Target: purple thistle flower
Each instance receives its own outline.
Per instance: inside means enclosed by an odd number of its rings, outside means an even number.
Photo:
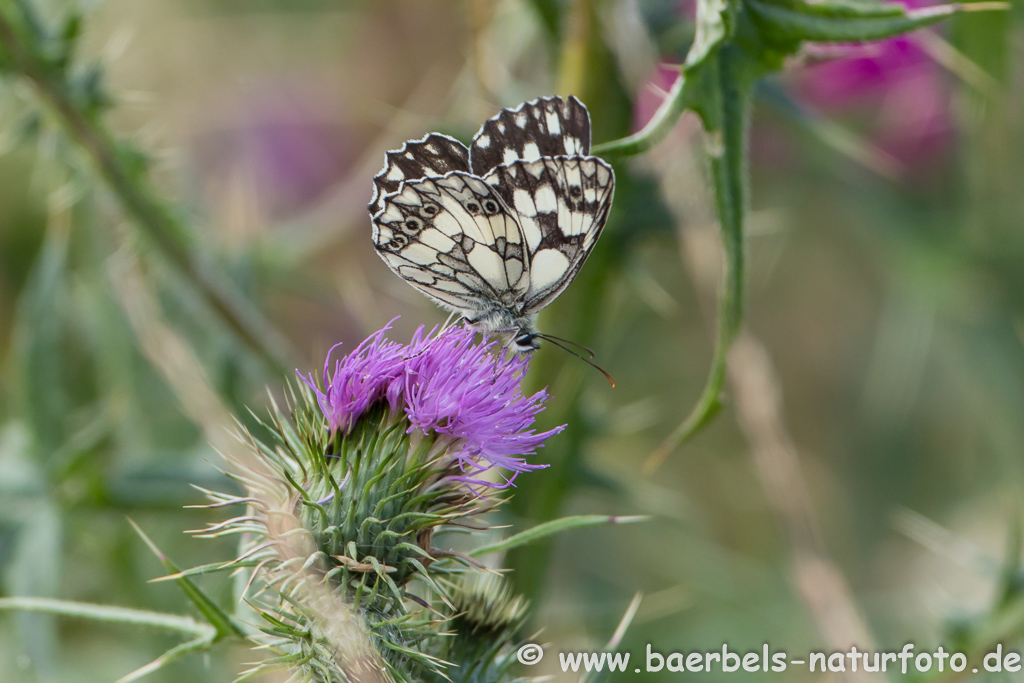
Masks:
[[[349,432],[359,417],[376,401],[387,394],[388,387],[401,375],[407,350],[400,344],[388,341],[382,334],[391,327],[390,321],[385,327],[364,340],[352,353],[335,363],[333,375],[329,374],[331,352],[341,344],[334,345],[328,353],[323,372],[323,383],[325,388],[322,392],[311,374],[307,377],[299,375],[303,382],[314,391],[321,410],[328,421],[331,431]],[[393,410],[398,408],[398,397],[388,394],[387,398]]]
[[[565,425],[541,433],[531,428],[549,395],[543,390],[528,397],[522,394],[520,382],[528,367],[528,358],[499,353],[495,341],[476,342],[472,330],[454,327],[428,333],[418,327],[408,347],[383,337],[391,323],[365,340],[351,354],[336,363],[331,375],[329,353],[323,374],[324,390],[320,389],[312,376],[301,378],[313,391],[332,431],[350,432],[360,416],[376,403],[386,400],[393,414],[404,414],[410,433],[417,430],[449,439],[448,455],[457,462],[463,474],[451,478],[464,483],[499,488],[510,486],[519,473],[547,467],[525,461],[547,438],[563,430]],[[512,472],[500,485],[480,478],[492,467]]]
[[[532,455],[547,438],[561,431],[565,426],[538,433],[530,428],[548,396],[542,389],[528,398],[521,393],[520,382],[529,364],[526,357],[497,354],[494,342],[474,343],[474,332],[463,328],[450,328],[437,336],[430,336],[419,342],[414,338],[413,347],[418,349],[408,360],[405,375],[405,410],[413,429],[447,435],[460,441],[462,448],[457,456],[467,476],[457,479],[471,483],[481,483],[474,478],[491,467],[500,467],[516,474],[547,466],[528,463],[522,456]]]

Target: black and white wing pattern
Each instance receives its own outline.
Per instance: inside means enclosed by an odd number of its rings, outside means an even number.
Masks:
[[[386,154],[384,167],[374,178],[374,194],[368,207],[372,216],[382,208],[384,197],[399,190],[404,181],[444,175],[453,171],[470,172],[469,151],[460,141],[438,133],[430,133],[420,140],[406,142],[401,149],[390,151]]]
[[[521,104],[517,109],[507,109],[485,122],[470,145],[470,166],[474,174],[483,176],[498,166],[520,160],[532,161],[543,157],[589,155],[591,139],[589,112],[575,96],[569,96],[566,100],[556,97],[542,98]]]
[[[600,158],[585,156],[555,156],[497,166],[484,180],[495,189],[517,217],[529,257],[530,284],[525,297],[525,310],[532,312],[539,311],[560,294],[576,275],[601,233],[610,211],[614,189],[614,175],[610,166]]]
[[[485,181],[496,189],[519,220],[527,247],[531,282],[524,304],[527,311],[536,312],[551,302],[574,278],[600,234],[607,219],[614,193],[614,175],[610,166],[598,158],[589,156],[591,140],[590,121],[586,107],[573,95],[564,100],[559,97],[541,98],[504,111],[483,124],[470,146],[470,165],[474,173],[485,177]]]
[[[369,206],[373,223],[373,240],[379,255],[395,273],[443,306],[462,313],[469,323],[487,331],[514,332],[519,350],[536,349],[533,317],[572,281],[600,235],[610,211],[614,190],[613,168],[599,158],[590,156],[590,121],[586,107],[573,96],[541,98],[501,112],[482,126],[468,149],[455,140],[435,133],[388,153],[384,168],[374,179],[374,196]]]
[[[520,227],[494,189],[479,178],[468,173],[456,171],[443,176],[405,182],[401,190],[382,198],[383,209],[374,216],[374,241],[377,251],[391,269],[413,286],[448,308],[462,312],[469,320],[485,315],[497,307],[513,307],[528,291],[530,281]]]

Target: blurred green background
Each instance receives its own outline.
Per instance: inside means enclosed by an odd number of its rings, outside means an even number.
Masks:
[[[1019,604],[1024,430],[1024,15],[1018,3],[1008,12],[959,16],[926,32],[869,46],[807,48],[786,70],[759,85],[751,130],[748,325],[730,374],[727,407],[710,427],[656,465],[651,456],[697,400],[711,359],[719,253],[702,136],[688,113],[668,139],[646,155],[616,162],[618,186],[613,218],[578,280],[541,317],[541,329],[593,347],[617,388],[559,349],[544,347],[536,356],[527,382],[553,395],[539,426],[570,423],[539,455],[552,468],[521,477],[506,516],[515,527],[569,513],[649,514],[646,524],[575,531],[506,558],[551,651],[601,647],[637,590],[646,596],[622,647],[640,659],[648,642],[658,651],[782,649],[794,656],[848,639],[885,650],[969,642]],[[445,316],[387,269],[373,253],[365,205],[385,151],[434,129],[466,140],[502,107],[570,89],[590,107],[596,143],[627,135],[649,119],[693,38],[693,4],[674,0],[89,0],[79,54],[102,64],[112,129],[150,155],[150,175],[215,267],[255,302],[290,343],[298,370],[316,370],[338,340],[348,348],[398,314],[395,340]],[[203,501],[191,484],[224,488],[216,441],[286,379],[253,356],[127,221],[118,200],[51,120],[36,118],[32,88],[8,75],[0,85],[0,350],[0,596],[33,595],[182,613],[191,609],[175,585],[146,583],[165,572],[127,524],[130,516],[182,567],[231,558],[232,545],[181,534],[222,518],[216,511],[182,509]],[[0,681],[114,681],[178,642],[163,633],[36,615],[1,613]],[[225,647],[177,662],[148,681],[228,681],[256,654]],[[662,674],[645,680],[729,680],[745,674]],[[999,632],[1007,649],[1024,643],[1024,618]],[[202,585],[230,604],[231,580],[215,577]],[[68,3],[40,3],[46,16],[61,16]],[[528,673],[557,673],[553,655]],[[790,668],[779,680],[821,680]]]

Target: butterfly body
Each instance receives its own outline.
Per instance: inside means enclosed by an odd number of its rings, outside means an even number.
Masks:
[[[538,349],[537,312],[556,298],[575,276],[600,235],[610,210],[614,188],[614,175],[608,163],[588,155],[590,142],[589,114],[580,102],[571,96],[566,100],[556,97],[539,99],[505,111],[485,123],[468,148],[452,138],[434,133],[387,153],[385,166],[374,179],[375,193],[369,207],[373,224],[373,240],[378,254],[395,273],[445,308],[461,313],[467,324],[482,331],[511,335],[514,347],[523,353]]]
[[[536,314],[525,316],[512,309],[502,309],[484,312],[480,317],[472,319],[467,318],[465,323],[474,328],[486,332],[509,333],[513,335],[512,343],[517,351],[527,353],[539,348],[539,342],[538,333],[535,327]]]

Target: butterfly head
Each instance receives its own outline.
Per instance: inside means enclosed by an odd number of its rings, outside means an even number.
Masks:
[[[537,333],[527,329],[521,329],[516,332],[512,342],[512,346],[518,353],[529,354],[540,348],[540,337]]]

